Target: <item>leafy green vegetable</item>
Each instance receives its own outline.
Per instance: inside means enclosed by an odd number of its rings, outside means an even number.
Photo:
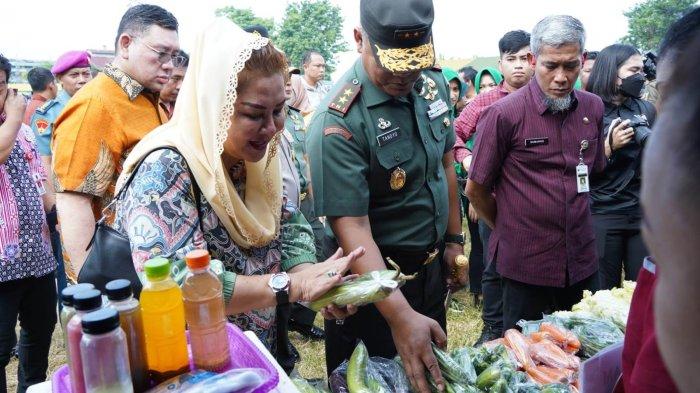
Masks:
[[[432,344],[432,348],[437,360],[441,372],[444,378],[453,383],[460,384],[467,384],[471,383],[470,376],[466,371],[461,368],[459,364],[446,353],[436,346],[437,345]]]
[[[556,383],[552,384],[548,384],[543,386],[540,392],[543,393],[570,393],[571,389],[570,389],[569,385],[559,383]]]
[[[622,288],[617,288],[610,290],[601,290],[594,293],[594,294],[589,291],[584,291],[583,299],[577,304],[572,307],[572,311],[579,311],[588,312],[601,318],[608,319],[617,325],[621,330],[625,330],[628,315],[632,297],[636,284],[630,281],[625,281]]]
[[[475,349],[470,347],[465,348],[461,348],[457,349],[452,352],[452,357],[459,366],[465,373],[468,379],[471,384],[475,383],[477,376],[476,371],[472,362],[473,352],[474,354]]]

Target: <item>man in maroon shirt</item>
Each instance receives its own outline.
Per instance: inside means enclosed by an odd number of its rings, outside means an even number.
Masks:
[[[606,162],[601,134],[604,106],[598,96],[573,89],[584,59],[585,33],[581,22],[570,16],[550,16],[539,22],[532,31],[530,62],[535,68],[535,78],[525,87],[500,100],[485,110],[477,127],[477,139],[467,185],[468,196],[482,219],[493,229],[489,246],[489,255],[503,279],[503,329],[513,328],[519,319],[540,319],[543,312],[568,309],[581,299],[583,290],[593,288],[598,267],[589,205],[588,178],[590,173],[603,170]]]
[[[475,134],[478,121],[484,109],[513,92],[527,85],[532,76],[533,71],[527,56],[530,51],[530,34],[521,30],[507,32],[500,40],[498,44],[500,53],[499,68],[504,77],[502,83],[495,89],[478,95],[460,114],[454,122],[456,138],[454,149],[455,161],[461,163],[466,173],[469,171],[472,156],[471,147],[468,142]],[[483,295],[482,310],[483,329],[480,337],[475,344],[479,344],[502,336],[502,325],[503,321],[502,306],[501,278],[488,258],[488,254],[480,253],[484,261],[473,261],[473,251],[470,255],[469,277],[472,284],[477,280],[476,288],[480,288]],[[478,217],[472,205],[467,202],[465,208],[468,212],[468,226],[473,250],[478,241],[483,246],[478,249],[487,250],[490,233],[488,226],[481,220],[477,221]]]

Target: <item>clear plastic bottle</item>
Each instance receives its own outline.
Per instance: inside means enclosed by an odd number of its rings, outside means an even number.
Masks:
[[[120,318],[118,313],[115,309],[107,307],[84,315],[81,322],[83,334],[80,345],[86,393],[133,393],[131,377],[129,367],[128,352],[125,335],[120,326]]]
[[[166,258],[155,258],[145,262],[144,269],[147,280],[141,293],[140,298],[145,338],[148,369],[148,373],[151,380],[156,383],[162,382],[172,377],[189,371],[189,362],[185,332],[185,323],[182,293],[179,287],[170,276],[170,264]]]
[[[188,253],[185,258],[186,263],[190,271],[186,277],[182,289],[185,308],[185,318],[189,327],[190,339],[193,361],[196,368],[211,371],[220,371],[229,366],[231,360],[226,325],[226,319],[224,307],[222,283],[214,273],[209,269],[210,257],[206,250],[195,250]]]
[[[120,327],[124,332],[128,350],[129,362],[134,391],[138,393],[144,392],[148,388],[147,381],[147,370],[146,351],[143,328],[143,323],[139,301],[133,297],[131,284],[129,280],[119,279],[108,282],[105,287],[105,292],[109,300],[107,306],[114,308],[119,314]]]
[[[83,316],[90,312],[98,310],[102,307],[102,300],[101,291],[94,289],[79,291],[73,297],[73,306],[77,313],[71,318],[67,325],[68,349],[68,353],[70,358],[69,369],[70,373],[71,393],[85,393],[85,386],[80,348],[80,344],[82,337],[82,328],[81,324]]]
[[[76,312],[73,306],[73,296],[78,292],[90,289],[94,289],[94,285],[89,283],[83,283],[79,284],[71,285],[61,290],[60,299],[63,306],[60,313],[59,318],[63,336],[63,344],[66,351],[68,364],[70,364],[70,357],[68,351],[67,324]]]

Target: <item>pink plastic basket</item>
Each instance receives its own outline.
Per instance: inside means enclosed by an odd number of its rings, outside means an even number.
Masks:
[[[263,369],[267,374],[267,379],[265,383],[256,390],[256,392],[263,393],[269,392],[275,388],[279,381],[279,375],[275,367],[268,360],[243,333],[239,328],[229,323],[227,325],[228,339],[232,358],[231,365],[223,371],[229,370],[235,368],[256,368]],[[53,393],[71,393],[69,370],[67,365],[63,365],[52,375],[52,389]],[[190,351],[190,369],[194,370],[193,362]],[[188,339],[189,341],[189,332],[187,332]]]

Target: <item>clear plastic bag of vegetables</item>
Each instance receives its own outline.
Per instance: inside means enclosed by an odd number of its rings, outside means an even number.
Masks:
[[[581,344],[580,354],[585,358],[589,358],[593,356],[603,349],[620,342],[624,340],[624,334],[616,324],[609,320],[597,317],[587,313],[567,312],[561,312],[544,318],[560,324],[573,331],[578,338]]]
[[[300,377],[292,377],[291,380],[299,392],[300,393],[328,393],[328,390],[326,389],[322,380],[310,381]]]
[[[386,258],[388,262],[395,270],[382,270],[369,272],[362,275],[353,280],[345,282],[333,288],[316,300],[310,303],[308,307],[315,311],[319,311],[324,307],[333,304],[340,306],[344,306],[351,305],[360,306],[380,301],[388,297],[391,293],[399,288],[407,281],[413,279],[415,275],[405,275],[401,273],[398,265],[389,258]]]
[[[344,362],[334,370],[329,379],[330,388],[333,393],[387,393],[391,392],[402,393],[411,393],[410,384],[402,366],[394,360],[377,357],[370,357],[364,344],[359,342],[349,360]]]

